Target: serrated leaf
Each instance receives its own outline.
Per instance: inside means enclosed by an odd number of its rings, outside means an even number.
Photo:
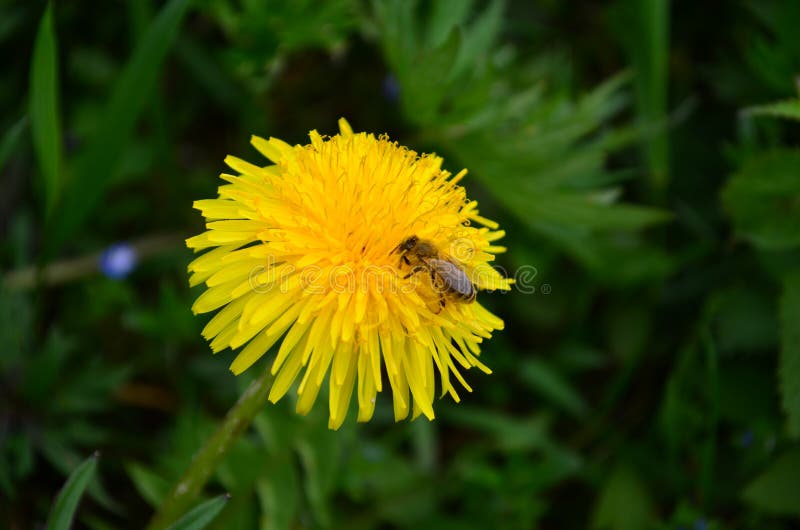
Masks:
[[[201,530],[213,521],[223,508],[229,499],[227,493],[204,502],[194,508],[187,513],[176,522],[167,529],[169,530]]]
[[[70,475],[67,481],[57,497],[51,511],[46,528],[48,530],[69,530],[80,500],[89,483],[92,479],[96,470],[97,462],[97,456],[93,455],[80,464]]]
[[[784,410],[787,415],[789,434],[796,438],[800,436],[800,274],[795,274],[784,280],[783,291],[780,303],[781,331],[781,349],[779,361],[779,380],[783,406]]]
[[[42,179],[41,187],[44,194],[45,212],[49,215],[54,207],[62,186],[62,142],[59,116],[58,93],[59,87],[57,57],[57,44],[54,30],[52,5],[48,4],[39,26],[34,47],[30,75],[29,111],[34,149],[36,153]]]
[[[500,30],[503,20],[504,4],[503,0],[494,0],[479,14],[477,18],[466,31],[456,64],[453,68],[455,77],[459,75],[470,66],[470,63],[475,61],[476,57],[486,57],[490,52],[495,39]]]
[[[133,133],[135,125],[151,94],[165,58],[176,37],[191,0],[171,0],[160,12],[150,25],[116,83],[103,115],[102,120],[83,153],[75,161],[73,179],[65,192],[56,223],[50,228],[51,239],[47,243],[48,254],[52,256],[63,243],[83,225],[106,191],[113,183],[116,170]]]
[[[789,99],[762,105],[752,106],[744,109],[745,114],[753,116],[767,116],[780,118],[800,121],[800,99]]]
[[[759,476],[747,486],[742,495],[746,501],[763,510],[771,513],[785,515],[800,515],[800,472],[800,450],[795,449],[794,451],[784,454],[778,458]]]
[[[758,246],[767,249],[786,249],[796,247],[800,242],[800,151],[780,150],[757,155],[745,163],[741,170],[732,177],[723,191],[722,196],[724,206],[732,217],[735,230]]]

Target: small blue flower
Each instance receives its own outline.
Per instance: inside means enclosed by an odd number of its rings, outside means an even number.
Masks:
[[[126,243],[117,243],[104,250],[99,259],[98,264],[98,268],[103,274],[112,279],[123,279],[135,268],[138,259],[135,249],[130,245]]]
[[[695,521],[693,526],[693,530],[707,530],[708,528],[708,523],[704,518],[700,518]]]
[[[389,101],[393,103],[397,102],[399,98],[401,89],[399,84],[396,78],[393,74],[389,73],[384,77],[382,84],[382,89],[384,97]]]
[[[748,430],[739,435],[739,445],[743,448],[747,448],[751,446],[754,440],[754,433],[750,430]]]

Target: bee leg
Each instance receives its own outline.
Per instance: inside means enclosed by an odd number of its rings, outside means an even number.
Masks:
[[[436,289],[436,291],[443,295],[446,290],[446,285],[441,277],[437,275],[435,271],[431,269],[430,272],[431,281],[431,285]]]
[[[403,279],[407,279],[424,270],[425,270],[425,267],[419,265],[415,267],[409,273],[402,278]]]
[[[445,299],[444,294],[441,294],[438,303],[438,310],[433,313],[439,315],[444,308],[446,304],[446,300]]]
[[[404,253],[401,258],[403,262],[407,265],[410,265],[411,263],[407,256]]]

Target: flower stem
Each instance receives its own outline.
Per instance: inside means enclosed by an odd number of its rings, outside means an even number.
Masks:
[[[42,267],[34,266],[23,268],[6,273],[0,280],[0,284],[11,290],[24,290],[34,288],[38,285],[49,286],[57,285],[77,280],[90,275],[98,273],[98,261],[103,252],[99,251],[72,259],[55,261]],[[139,260],[143,261],[148,258],[168,252],[183,248],[183,237],[179,234],[155,234],[129,242]]]
[[[166,497],[148,525],[147,530],[163,530],[185,513],[193,504],[221,460],[230,448],[247,428],[257,413],[262,410],[267,400],[273,377],[267,368],[263,374],[250,385],[237,402],[228,412],[223,422],[205,444],[195,455],[190,465]]]

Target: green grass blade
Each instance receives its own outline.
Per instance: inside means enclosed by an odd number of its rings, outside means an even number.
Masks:
[[[748,107],[742,112],[746,115],[757,116],[766,116],[786,119],[800,121],[800,99],[789,99],[766,104]]]
[[[646,126],[667,123],[668,93],[669,32],[669,16],[670,4],[669,0],[618,0],[615,12],[615,30],[623,44],[634,68],[635,73],[634,80],[637,108],[640,121]],[[669,176],[669,141],[666,129],[645,137],[643,147],[652,185],[657,194],[661,194],[667,185]]]
[[[223,509],[230,497],[226,494],[209,500],[202,503],[190,511],[175,523],[168,528],[168,530],[200,530],[206,527],[219,513]]]
[[[58,96],[57,44],[54,30],[52,5],[48,4],[39,26],[34,47],[30,76],[29,111],[33,141],[42,179],[41,187],[43,192],[46,216],[51,213],[56,202],[62,185],[62,143],[59,119]]]
[[[667,119],[668,91],[667,85],[669,40],[669,0],[642,0],[641,5],[644,11],[645,33],[647,37],[647,77],[644,85],[641,89],[640,99],[648,121],[664,123]],[[667,183],[669,167],[669,148],[667,135],[665,131],[650,138],[647,148],[648,163],[656,189],[663,189]]]
[[[134,131],[135,126],[151,95],[163,62],[178,34],[181,23],[191,0],[171,0],[160,12],[150,25],[116,83],[109,101],[102,121],[84,151],[75,162],[73,180],[65,192],[57,223],[51,227],[52,235],[47,251],[48,257],[52,256],[64,242],[80,229],[111,185],[120,161]]]
[[[68,530],[71,526],[78,504],[89,483],[93,477],[96,470],[97,462],[97,454],[95,453],[78,466],[72,473],[59,494],[56,499],[46,526],[46,530]]]

